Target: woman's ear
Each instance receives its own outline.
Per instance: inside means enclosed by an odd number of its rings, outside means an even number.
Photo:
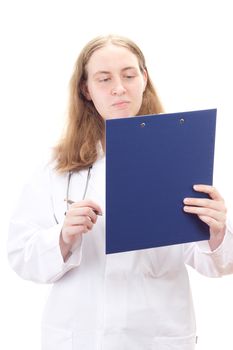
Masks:
[[[85,83],[83,83],[81,87],[81,91],[85,98],[90,101],[92,100],[88,90],[87,84]]]
[[[144,69],[143,74],[144,83],[144,87],[143,92],[145,91],[147,85],[148,77],[147,71],[148,70]]]

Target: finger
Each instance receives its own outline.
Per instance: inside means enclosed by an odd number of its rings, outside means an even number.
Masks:
[[[193,186],[194,190],[198,192],[203,192],[207,194],[213,199],[219,201],[223,201],[223,199],[222,197],[215,187],[208,185],[198,184]]]
[[[67,241],[67,237],[69,241],[71,240],[75,240],[76,237],[75,236],[85,233],[89,232],[88,231],[87,227],[82,225],[75,225],[77,226],[73,226],[63,227],[62,233],[63,239],[66,243]]]
[[[102,214],[102,211],[99,205],[91,200],[86,199],[78,202],[73,203],[70,207],[71,208],[72,208],[89,207],[94,210],[98,213]]]
[[[206,198],[185,198],[183,202],[187,205],[203,207],[210,208],[220,211],[226,212],[226,208],[224,204],[224,202]]]
[[[201,221],[205,222],[210,228],[210,232],[214,234],[216,234],[222,231],[225,227],[225,223],[223,222],[219,222],[212,218],[207,216],[204,216],[200,215],[199,217]]]
[[[198,215],[198,216],[201,215],[212,218],[218,221],[225,221],[226,217],[225,213],[221,212],[218,211],[213,209],[200,207],[184,206],[184,210],[185,212]]]
[[[90,218],[90,220],[94,223],[96,223],[97,219],[97,215],[96,214],[93,210],[92,208],[86,207],[72,207],[67,211],[66,216],[69,217],[86,216]]]
[[[90,219],[89,217],[85,216],[69,216],[65,221],[65,225],[68,226],[77,226],[81,225],[82,226],[86,226],[89,230],[92,229],[93,225],[93,223]]]

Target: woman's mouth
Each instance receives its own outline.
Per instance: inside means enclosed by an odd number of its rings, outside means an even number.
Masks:
[[[114,107],[120,108],[118,109],[125,108],[127,105],[128,107],[129,101],[121,100],[119,101],[118,101],[112,104],[113,108]]]

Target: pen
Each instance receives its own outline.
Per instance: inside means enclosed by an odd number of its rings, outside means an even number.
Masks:
[[[72,200],[68,199],[64,199],[64,201],[65,201],[69,204],[71,204],[76,203]],[[97,210],[93,209],[92,209],[95,213],[96,215],[101,216],[102,216],[102,213],[99,213]]]

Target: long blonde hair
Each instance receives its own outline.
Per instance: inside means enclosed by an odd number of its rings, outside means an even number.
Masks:
[[[56,168],[59,172],[74,171],[78,171],[86,168],[93,164],[96,160],[98,155],[97,145],[99,142],[103,143],[105,135],[105,124],[104,120],[97,111],[92,101],[89,101],[85,96],[85,86],[87,78],[87,73],[86,66],[92,54],[97,50],[105,46],[109,43],[129,49],[133,53],[137,56],[140,69],[142,73],[145,69],[148,76],[147,84],[143,94],[142,105],[137,115],[154,114],[163,112],[163,108],[147,71],[144,55],[136,44],[129,39],[121,36],[109,35],[98,37],[92,40],[84,47],[76,61],[73,73],[70,82],[70,90],[68,110],[68,122],[63,136],[58,144],[54,149],[54,158],[56,161]]]

